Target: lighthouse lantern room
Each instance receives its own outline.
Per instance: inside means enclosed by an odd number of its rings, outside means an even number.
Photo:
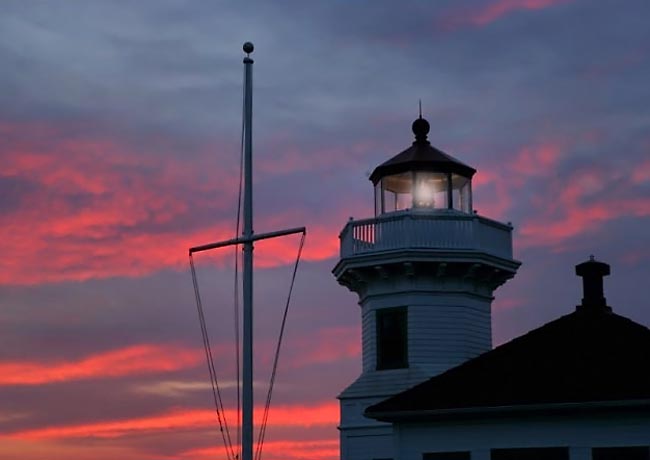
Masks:
[[[472,213],[471,180],[476,171],[432,146],[426,137],[430,129],[429,122],[420,117],[413,122],[412,129],[416,139],[412,146],[388,161],[377,167],[370,178],[375,187],[375,215],[402,210],[455,210],[467,213]]]

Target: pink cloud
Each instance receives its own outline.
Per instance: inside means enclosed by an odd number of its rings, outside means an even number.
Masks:
[[[563,244],[570,239],[597,229],[600,224],[626,216],[639,217],[650,217],[650,198],[637,194],[633,188],[638,182],[633,173],[628,175],[623,171],[591,167],[586,167],[581,170],[575,171],[570,180],[560,186],[555,181],[551,181],[549,187],[556,190],[553,201],[540,206],[539,212],[534,214],[521,228],[521,245],[526,246],[554,246],[559,250],[563,249]],[[624,182],[625,177],[632,177],[628,183]]]
[[[481,214],[503,220],[509,220],[507,215],[512,209],[521,193],[529,189],[536,190],[535,195],[529,198],[528,208],[521,222],[514,222],[518,232],[516,247],[550,247],[558,251],[566,249],[566,243],[576,237],[598,229],[603,223],[626,216],[643,217],[650,215],[650,199],[635,188],[645,186],[650,179],[650,163],[646,161],[638,165],[630,164],[624,169],[586,163],[561,180],[557,177],[562,161],[577,144],[588,145],[598,141],[599,136],[588,132],[584,136],[567,141],[563,140],[549,140],[525,146],[511,155],[511,159],[496,168],[492,165],[479,169],[475,181],[475,206]]]
[[[271,150],[281,153],[272,157],[261,157],[255,166],[259,173],[277,175],[298,172],[306,173],[313,172],[322,173],[327,170],[336,171],[342,168],[348,168],[362,165],[361,159],[368,153],[380,147],[376,143],[369,141],[360,141],[342,148],[320,148],[314,151],[313,146],[308,150],[303,146],[295,145],[283,137],[279,137],[271,142]]]
[[[97,378],[114,378],[132,375],[139,375],[170,372],[182,369],[195,367],[201,363],[203,359],[202,350],[177,347],[166,345],[142,344],[91,355],[75,361],[46,362],[16,361],[0,361],[0,385],[34,385]]]
[[[499,311],[505,311],[522,307],[528,302],[527,300],[518,298],[503,298],[497,297],[494,302],[493,305],[494,310]]]
[[[304,336],[294,342],[292,346],[292,350],[286,350],[293,355],[287,360],[292,367],[301,367],[307,365],[319,364],[335,362],[345,359],[358,359],[361,352],[361,346],[359,336],[359,330],[355,327],[347,327],[341,326],[320,329],[310,336]],[[299,353],[292,353],[292,351],[299,351]]]
[[[648,49],[644,47],[639,47],[627,50],[605,61],[590,62],[589,66],[580,73],[584,78],[591,79],[597,79],[609,77],[613,75],[619,75],[630,71],[647,60],[648,54]]]
[[[57,439],[80,438],[115,438],[155,433],[161,433],[215,428],[218,424],[214,410],[192,409],[177,409],[168,412],[128,419],[110,420],[81,424],[51,426],[17,431],[10,433],[9,437],[17,439]],[[277,427],[307,428],[312,426],[329,425],[333,426],[338,422],[339,408],[337,403],[333,402],[319,403],[308,405],[285,405],[272,407],[269,416],[270,423]],[[228,420],[236,420],[236,412],[231,409],[226,409],[225,415]],[[264,407],[257,407],[255,411],[255,419],[260,421]]]
[[[481,169],[476,175],[473,180],[473,184],[474,209],[480,214],[495,219],[506,219],[508,212],[514,203],[507,177],[503,173],[488,169]]]
[[[646,183],[650,183],[650,160],[641,163],[635,167],[631,174],[631,179],[633,183],[638,185]]]
[[[561,155],[562,147],[559,143],[545,142],[544,143],[532,146],[527,146],[521,149],[514,157],[510,164],[510,168],[517,176],[522,177],[541,176],[548,175],[557,165]]]
[[[510,159],[496,167],[492,164],[479,169],[473,181],[475,205],[480,214],[493,218],[509,220],[507,214],[513,207],[518,191],[524,189],[528,184],[530,180],[545,177],[553,174],[558,165],[565,147],[563,143],[559,141],[546,140],[540,143],[525,146],[513,154]]]
[[[32,185],[13,198],[9,211],[0,215],[0,248],[5,262],[0,267],[0,284],[27,284],[119,276],[142,276],[165,268],[186,269],[188,247],[231,238],[234,234],[234,217],[184,225],[196,211],[227,212],[236,199],[238,178],[235,165],[217,168],[214,157],[219,148],[213,146],[192,154],[192,161],[182,161],[167,151],[171,149],[163,140],[154,140],[150,151],[113,140],[62,135],[54,126],[5,124],[1,127],[6,136],[0,147],[3,163],[0,179],[19,181]],[[338,249],[337,233],[347,218],[341,214],[326,220],[298,209],[282,215],[260,215],[255,225],[258,231],[308,223],[309,234],[304,256],[306,260],[320,260],[334,256]],[[256,252],[258,266],[269,267],[292,262],[297,244],[288,237],[264,243],[264,250]],[[229,251],[217,251],[206,259],[218,263],[231,256]],[[307,167],[288,163],[287,168]]]
[[[5,436],[0,441],[0,452],[4,459],[37,460],[72,460],[113,460],[117,459],[126,460],[134,459],[143,460],[164,460],[165,458],[158,455],[151,455],[130,446],[106,445],[99,446],[92,444],[72,444],[64,441],[60,442],[56,440],[41,440],[9,438]]]
[[[499,0],[490,2],[470,15],[469,22],[478,25],[485,25],[493,22],[513,12],[525,10],[531,11],[544,9],[568,2],[569,0]]]
[[[573,0],[494,0],[490,1],[485,1],[479,6],[475,8],[468,8],[464,7],[451,9],[443,13],[439,26],[446,30],[455,30],[459,28],[468,26],[479,27],[485,26],[495,22],[506,16],[516,12],[525,11],[535,11],[553,7],[559,5],[569,2]]]
[[[265,442],[264,446],[263,457],[268,460],[334,460],[339,458],[339,443],[337,439],[320,439],[316,440],[289,440]],[[225,459],[224,449],[217,447],[194,449],[179,454],[179,460],[204,460]]]

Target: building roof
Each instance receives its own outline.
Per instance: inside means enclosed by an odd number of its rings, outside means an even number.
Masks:
[[[419,118],[414,121],[412,128],[416,138],[415,142],[408,148],[387,161],[376,167],[369,179],[375,184],[383,177],[390,175],[397,174],[409,171],[424,171],[454,173],[470,178],[475,174],[475,169],[461,162],[444,152],[432,146],[427,139],[427,135],[429,131],[429,124],[424,118]]]
[[[645,401],[646,405],[650,398],[650,329],[614,313],[605,305],[602,290],[593,292],[592,283],[585,279],[585,299],[575,312],[564,316],[428,380],[408,390],[370,407],[365,411],[368,417],[389,421],[437,416],[462,412],[508,409],[519,409],[553,405],[575,406],[595,403]],[[593,260],[577,266],[577,272],[585,273],[585,264],[606,265]],[[589,276],[595,270],[587,270]],[[603,271],[599,280],[601,287]]]

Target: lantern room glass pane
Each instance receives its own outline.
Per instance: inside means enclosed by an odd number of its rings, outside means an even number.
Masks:
[[[380,215],[383,211],[382,206],[382,192],[381,179],[375,186],[375,216],[376,216]]]
[[[382,178],[381,185],[383,191],[384,203],[383,212],[389,212],[410,209],[412,205],[412,185],[413,181],[411,171]]]
[[[452,174],[452,208],[467,213],[471,213],[472,204],[471,191],[471,179],[456,174]]]
[[[446,173],[440,173],[419,171],[415,173],[414,200],[414,206],[418,208],[426,208],[443,209],[448,207],[448,177]]]

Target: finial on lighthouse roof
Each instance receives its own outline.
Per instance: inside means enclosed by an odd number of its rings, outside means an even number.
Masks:
[[[427,136],[430,130],[430,126],[427,120],[422,118],[422,103],[420,98],[419,100],[419,117],[413,122],[412,126],[412,130],[416,138],[416,142],[423,143],[428,143]]]
[[[427,120],[421,117],[421,116],[413,122],[412,126],[412,130],[415,135],[416,142],[421,143],[428,143],[427,136],[430,130],[430,126]]]
[[[245,53],[250,54],[254,51],[254,45],[250,42],[245,42],[243,46],[243,50]]]

